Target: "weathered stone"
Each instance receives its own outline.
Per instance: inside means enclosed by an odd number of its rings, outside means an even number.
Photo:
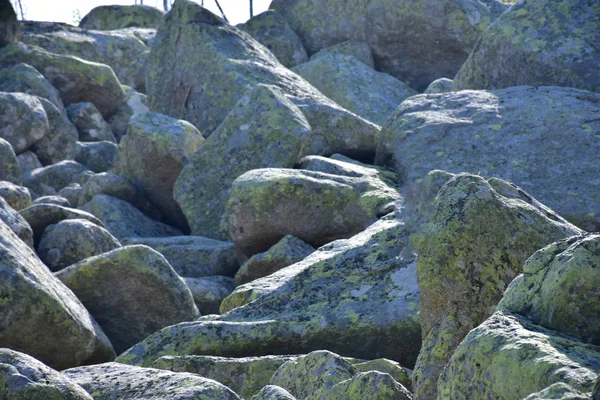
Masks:
[[[378,147],[376,162],[380,164],[390,162],[404,183],[411,185],[432,169],[442,169],[452,173],[467,172],[506,179],[519,185],[571,222],[588,231],[600,230],[600,199],[596,195],[600,189],[600,183],[594,179],[600,172],[597,156],[600,152],[600,142],[594,138],[600,131],[600,95],[575,89],[554,87],[516,87],[494,91],[464,91],[445,94],[415,96],[404,101],[384,126]]]
[[[489,317],[500,300],[508,284],[521,272],[524,261],[538,249],[556,240],[582,232],[519,188],[497,179],[486,180],[478,176],[460,173],[443,186],[435,200],[435,211],[426,227],[410,240],[419,255],[417,270],[420,294],[420,320],[423,333],[423,344],[413,375],[413,384],[416,398],[435,398],[437,380],[455,349],[468,332]]]
[[[86,29],[110,31],[118,29],[133,27],[154,28],[158,28],[164,19],[164,12],[155,7],[140,5],[106,5],[93,8],[79,23],[79,27]]]
[[[49,129],[48,118],[43,106],[38,98],[24,93],[10,93],[0,92],[0,137],[8,141],[13,148],[16,154],[22,153],[46,135]]]
[[[26,244],[33,249],[33,231],[25,219],[5,201],[3,197],[0,197],[0,219]]]
[[[412,394],[402,385],[393,379],[389,374],[376,371],[360,372],[351,378],[338,383],[329,389],[322,389],[314,394],[310,399],[345,400],[360,400],[367,399],[390,400],[412,400]]]
[[[93,172],[98,173],[105,172],[110,169],[117,158],[119,153],[119,147],[116,143],[108,141],[100,141],[96,142],[75,142],[75,150],[73,154],[75,161],[80,163]]]
[[[63,375],[30,356],[3,347],[0,351],[0,380],[3,384],[0,390],[0,398],[10,400],[28,400],[45,399],[68,400],[89,400],[93,399],[85,390]]]
[[[425,94],[429,94],[448,93],[453,91],[453,80],[446,78],[439,78],[430,83],[423,93]]]
[[[352,56],[373,69],[375,69],[375,62],[370,48],[367,43],[352,39],[320,50],[309,58],[312,60],[323,55],[336,54],[340,54]]]
[[[401,384],[407,389],[411,390],[412,386],[411,376],[412,378],[412,371],[403,367],[397,362],[383,358],[373,360],[354,364],[353,364],[357,371],[361,372],[376,371],[389,374],[395,381]]]
[[[47,134],[34,144],[31,148],[43,165],[51,165],[69,159],[73,159],[73,155],[75,148],[75,144],[78,139],[78,134],[77,130],[69,120],[63,107],[59,108],[47,99],[38,97],[47,115],[49,126]]]
[[[107,230],[119,240],[128,237],[154,237],[177,236],[182,235],[182,232],[177,229],[163,223],[154,220],[145,215],[138,209],[126,201],[104,194],[97,194],[90,201],[80,207],[81,209],[94,215],[103,222]]]
[[[285,235],[280,241],[265,252],[256,254],[243,264],[235,276],[235,283],[239,285],[264,277],[279,270],[302,260],[316,250],[301,240],[291,235]]]
[[[129,86],[122,85],[125,95],[125,101],[121,104],[117,110],[107,121],[110,125],[113,133],[117,139],[117,141],[120,141],[122,137],[126,135],[129,122],[129,119],[135,115],[148,112],[150,111],[147,105],[147,95],[137,92]]]
[[[43,166],[36,155],[31,151],[26,151],[18,155],[16,159],[18,164],[18,168],[20,169],[19,180],[21,180],[21,176],[30,176],[32,171],[38,168],[42,168]],[[0,160],[10,160],[10,157],[2,153]],[[2,140],[0,137],[0,151],[2,151]],[[12,151],[12,146],[11,149],[12,154],[15,154]]]
[[[22,175],[20,166],[16,155],[10,143],[4,139],[0,138],[0,180],[7,181],[17,185],[22,185]]]
[[[55,196],[45,196],[39,197],[34,200],[31,205],[44,204],[51,204],[58,205],[64,207],[71,208],[71,204],[67,198],[57,195]]]
[[[594,1],[562,0],[558,3],[550,0],[527,0],[514,5],[491,26],[481,34],[481,38],[456,76],[454,83],[454,89],[497,89],[522,85],[571,87],[600,92],[600,76],[597,71],[600,60],[600,32],[597,28],[600,24],[600,4]]]
[[[109,125],[104,119],[94,104],[87,102],[75,103],[68,106],[67,109],[68,117],[75,126],[79,134],[79,140],[88,142],[99,141],[108,141],[116,143],[116,139]]]
[[[116,76],[111,68],[106,65],[87,61],[73,56],[53,54],[35,46],[29,46],[19,43],[5,47],[0,50],[0,67],[6,67],[20,63],[27,63],[37,69],[60,93],[62,101],[67,105],[82,102],[92,102],[105,117],[110,116],[124,100],[124,93]]]
[[[255,39],[270,50],[280,63],[286,67],[290,68],[308,61],[308,56],[299,37],[292,29],[284,18],[276,11],[272,10],[268,10],[255,16],[244,23],[236,27],[250,34]]]
[[[55,164],[33,170],[29,175],[24,176],[23,183],[31,192],[33,197],[37,197],[47,195],[55,195],[64,187],[78,180],[81,176],[90,171],[84,166],[72,160],[66,160]]]
[[[41,73],[31,66],[23,63],[19,63],[14,66],[0,69],[0,91],[7,92],[20,92],[47,99],[55,105],[59,110],[63,110],[64,106],[58,91]]]
[[[561,382],[555,383],[549,386],[545,389],[535,393],[531,394],[522,400],[551,400],[555,399],[568,400],[588,400],[590,399],[589,395],[572,388],[571,386]]]
[[[355,178],[303,170],[281,169],[270,168],[248,171],[233,182],[226,215],[230,236],[242,254],[249,256],[266,250],[288,234],[295,236],[316,248],[337,239],[347,238],[362,231],[379,217],[392,211],[393,203],[401,197],[396,190],[375,177],[363,178]]]
[[[384,168],[362,163],[339,154],[334,154],[328,158],[320,156],[306,156],[299,160],[295,167],[301,169],[335,175],[340,175],[349,177],[366,178],[377,178],[390,185],[394,185],[398,179],[396,174]]]
[[[0,321],[0,342],[4,346],[29,354],[55,368],[60,369],[87,363],[108,361],[115,357],[113,348],[101,329],[76,297],[57,279],[50,272],[37,257],[31,248],[27,247],[4,223],[0,222],[0,292],[3,300],[0,304],[0,314],[4,316]]]
[[[183,277],[192,294],[195,303],[202,315],[217,314],[219,313],[220,306],[224,298],[231,294],[235,288],[235,283],[232,278],[223,276],[211,276],[201,278]]]
[[[251,398],[251,400],[295,400],[297,399],[284,389],[280,387],[273,385],[268,385],[263,387],[260,392]]]
[[[506,6],[494,0],[483,2],[467,0],[421,0],[417,1],[361,0],[343,4],[337,1],[319,0],[274,0],[269,7],[280,12],[300,37],[309,55],[319,50],[350,39],[355,39],[366,42],[372,50],[379,70],[390,74],[418,91],[423,91],[432,80],[445,76],[454,76],[468,56],[479,36]]]
[[[161,399],[180,400],[200,399],[205,400],[241,400],[241,398],[228,388],[212,380],[206,379],[193,374],[181,373],[176,373],[149,368],[134,367],[115,363],[107,363],[97,365],[74,368],[64,371],[63,374],[81,386],[89,393],[93,393],[95,400],[126,400],[130,399],[149,400]]]
[[[167,356],[160,358],[153,363],[151,367],[176,372],[184,372],[196,374],[206,378],[215,380],[230,388],[244,398],[257,394],[261,388],[268,384],[272,377],[280,366],[288,361],[296,359],[296,356],[274,356],[231,358],[208,356],[183,356],[173,357]]]
[[[383,219],[349,240],[335,242],[323,247],[301,262],[283,269],[268,277],[256,280],[270,283],[270,290],[265,288],[251,303],[220,316],[203,317],[196,321],[168,327],[150,336],[121,355],[119,361],[124,363],[149,365],[159,357],[167,355],[215,355],[233,357],[273,354],[300,354],[319,349],[326,349],[354,357],[386,357],[396,360],[409,367],[413,365],[419,350],[421,338],[418,320],[418,296],[415,256],[405,244],[406,240],[402,224],[392,219]]]
[[[75,263],[90,257],[98,255],[115,249],[121,247],[120,242],[105,229],[86,220],[80,219],[67,219],[47,227],[42,235],[37,248],[37,252],[41,260],[53,271],[58,271]]]
[[[16,185],[8,181],[4,181],[0,180],[0,197],[3,197],[11,207],[18,211],[23,209],[31,205],[31,197],[28,189],[24,187]]]
[[[89,258],[60,271],[56,275],[64,284],[72,290],[99,323],[113,344],[116,351],[120,353],[161,328],[184,321],[195,319],[199,314],[190,291],[183,280],[176,273],[162,255],[146,246],[135,245],[118,248],[109,252]]]
[[[161,213],[166,221],[185,232],[189,232],[188,223],[179,206],[173,197],[173,187],[184,166],[195,152],[202,146],[204,139],[201,133],[192,125],[188,122],[172,118],[162,114],[148,112],[133,116],[129,121],[127,135],[121,140],[119,156],[111,170],[115,174],[123,177],[139,187],[146,197]],[[231,158],[227,159],[232,162]]]
[[[129,237],[122,240],[123,244],[141,244],[149,246],[164,255],[171,265],[180,276],[198,278],[219,275],[233,277],[239,268],[234,245],[230,242],[225,242],[198,236],[175,236],[163,238],[157,237]]]
[[[13,43],[18,40],[19,34],[19,23],[15,12],[10,1],[8,0],[0,0],[0,47]]]

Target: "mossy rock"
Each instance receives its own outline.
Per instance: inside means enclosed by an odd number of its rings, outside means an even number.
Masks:
[[[79,27],[85,29],[110,31],[125,28],[133,27],[154,28],[158,28],[164,19],[165,13],[157,8],[145,5],[107,5],[93,8],[90,12],[83,17],[79,24]]]
[[[55,105],[60,110],[64,110],[64,105],[61,99],[58,90],[37,70],[28,64],[20,63],[7,68],[0,69],[0,91],[7,92],[19,92],[47,99]]]
[[[412,375],[412,371],[402,366],[397,362],[383,358],[353,364],[356,369],[360,372],[377,371],[383,373],[389,374],[394,380],[402,385],[409,390],[411,390],[412,384],[411,379]]]
[[[16,158],[18,166],[20,170],[19,180],[21,176],[30,176],[33,170],[44,167],[43,166],[34,152],[28,150],[22,153]],[[1,145],[3,139],[0,139],[0,151],[2,151],[2,143]],[[10,161],[10,157],[6,156],[8,157],[2,159],[5,160]],[[11,146],[11,151],[14,155],[14,153]],[[6,155],[3,153],[3,157]]]
[[[84,176],[91,172],[84,165],[72,160],[67,160],[54,164],[33,170],[31,173],[24,177],[23,183],[31,192],[34,197],[49,195],[55,195],[63,188],[71,183],[76,182],[80,179],[86,179]]]
[[[102,173],[107,171],[112,167],[120,152],[120,146],[113,142],[104,140],[103,141],[89,142],[76,142],[74,148],[73,157],[76,162],[78,162],[94,173]]]
[[[6,181],[18,185],[22,185],[22,175],[20,166],[16,155],[10,143],[0,137],[0,180]]]
[[[19,186],[15,184],[8,181],[4,181],[0,180],[0,197],[3,197],[10,206],[15,210],[19,211],[31,205],[31,197],[29,191],[26,187]]]
[[[215,314],[219,314],[219,309],[223,299],[232,293],[235,288],[235,283],[232,278],[224,276],[210,276],[197,278],[187,277],[183,277],[192,294],[195,303],[202,315]]]
[[[0,196],[0,218],[25,244],[31,248],[33,248],[33,231],[25,219],[4,200],[4,198]]]
[[[319,400],[323,399],[332,400],[359,400],[368,399],[391,400],[412,400],[412,393],[402,385],[393,379],[389,374],[377,371],[359,372],[348,380],[343,381],[328,389],[318,391],[311,399]]]
[[[375,70],[375,62],[370,48],[368,44],[358,40],[352,39],[320,50],[309,58],[311,61],[321,56],[333,54],[337,54],[351,56]]]
[[[267,385],[261,389],[259,393],[252,397],[251,400],[296,400],[296,398],[289,393],[289,392],[282,388],[275,385]]]
[[[75,125],[79,134],[79,140],[86,142],[108,141],[116,143],[116,139],[110,127],[93,103],[87,102],[70,104],[66,109],[70,121]]]
[[[34,96],[22,93],[10,93],[0,92],[0,137],[4,139],[10,143],[16,154],[20,154],[30,148],[33,144],[41,139],[48,133],[49,127],[47,115],[39,99]]]
[[[31,149],[36,155],[43,165],[51,165],[66,160],[73,159],[77,140],[79,135],[77,130],[66,115],[66,111],[63,106],[57,106],[50,101],[44,98],[38,97],[47,115],[49,125],[49,129],[46,135],[32,145]]]
[[[530,394],[522,400],[551,400],[555,399],[568,400],[589,400],[590,398],[589,394],[581,392],[564,383],[560,382],[561,383],[556,383],[549,386],[545,389],[535,393]]]

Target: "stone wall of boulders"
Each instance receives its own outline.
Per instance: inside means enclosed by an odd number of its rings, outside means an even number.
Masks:
[[[293,400],[600,399],[600,234],[600,166],[600,2],[588,0],[521,0],[512,5],[494,0],[273,0],[269,10],[235,27],[191,0],[176,0],[168,14],[149,6],[99,6],[84,17],[78,27],[52,22],[19,21],[9,0],[0,0],[0,400],[70,399],[214,399]]]

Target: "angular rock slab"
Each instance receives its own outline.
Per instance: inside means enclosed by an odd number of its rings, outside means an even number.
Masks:
[[[30,354],[53,368],[61,369],[88,363],[110,361],[116,356],[110,342],[89,313],[71,291],[52,275],[46,266],[38,259],[33,250],[26,246],[4,223],[0,221],[0,299],[0,314],[4,316],[0,321],[0,342],[4,346]]]
[[[405,101],[394,113],[383,128],[377,152],[376,163],[390,163],[404,182],[411,185],[435,168],[453,173],[467,172],[506,179],[518,185],[571,222],[588,231],[600,230],[600,200],[596,195],[600,189],[600,183],[596,179],[600,171],[597,156],[600,152],[600,142],[596,137],[600,132],[600,94],[570,88],[550,87],[516,87],[495,91],[464,91],[444,94],[415,96]]]
[[[600,75],[597,70],[600,60],[600,32],[597,28],[600,24],[600,4],[592,1],[564,0],[557,2],[546,0],[526,0],[514,5],[491,26],[482,33],[481,38],[456,76],[454,82],[454,89],[497,89],[523,85],[542,86],[558,86],[571,87],[600,92]]]
[[[199,314],[190,291],[183,280],[178,276],[162,255],[146,246],[137,245],[121,247],[97,256],[91,257],[58,272],[56,276],[74,292],[102,327],[118,352],[122,352],[156,331],[166,326],[197,318]]]
[[[419,350],[420,332],[417,314],[418,291],[416,282],[415,255],[406,249],[402,223],[394,220],[381,220],[362,233],[346,241],[335,242],[314,253],[314,262],[296,264],[279,271],[269,277],[278,276],[278,282],[272,285],[272,289],[251,303],[220,316],[203,317],[197,321],[179,324],[161,330],[122,354],[118,361],[130,364],[149,365],[160,356],[193,354],[235,357],[274,354],[297,354],[325,348],[342,354],[359,357],[372,357],[383,356],[400,361],[403,365],[412,366]]]
[[[218,382],[187,373],[176,373],[150,368],[143,368],[124,365],[116,363],[107,363],[70,369],[62,373],[81,386],[89,393],[93,393],[95,400],[126,400],[130,399],[149,400],[161,399],[180,400],[198,399],[207,400],[241,400],[241,398],[228,388]]]
[[[442,187],[435,199],[435,210],[428,223],[418,234],[412,236],[411,241],[419,255],[417,270],[420,294],[420,319],[423,332],[423,344],[413,375],[413,386],[417,398],[435,398],[438,378],[456,348],[469,331],[489,317],[502,297],[505,288],[522,270],[522,263],[538,249],[554,241],[582,232],[528,195],[521,189],[498,179],[487,181],[482,177],[466,174],[458,174]]]

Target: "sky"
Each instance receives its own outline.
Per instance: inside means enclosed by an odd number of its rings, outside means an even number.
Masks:
[[[74,13],[77,9],[81,17],[85,16],[91,9],[98,6],[115,4],[130,5],[135,4],[135,0],[21,0],[24,9],[25,19],[29,20],[65,22],[73,25],[74,17]],[[249,17],[249,0],[219,0],[219,3],[223,9],[230,23],[235,24],[245,22]],[[268,9],[271,0],[254,0],[254,14],[256,15]],[[214,0],[204,0],[204,6],[218,15],[220,15],[219,11]],[[163,0],[144,0],[144,5],[157,6],[162,9]],[[17,0],[10,0],[14,5]],[[192,0],[199,3],[203,0]],[[15,11],[19,12],[15,6]]]

